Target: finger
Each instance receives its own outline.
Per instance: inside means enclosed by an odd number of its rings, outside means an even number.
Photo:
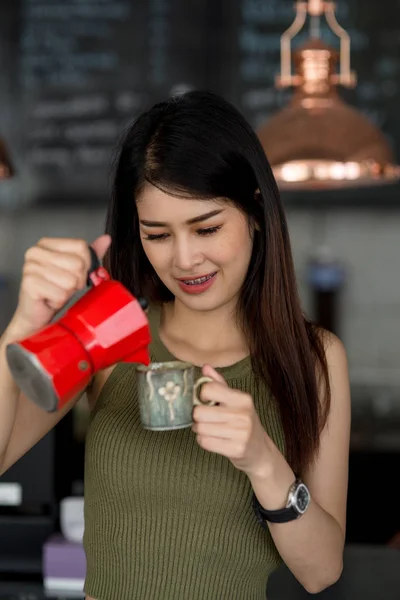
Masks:
[[[65,253],[75,255],[83,261],[84,267],[83,272],[87,275],[91,265],[91,257],[88,245],[86,241],[82,239],[64,238],[43,238],[37,243],[36,247],[45,249],[53,252],[61,254]],[[33,253],[34,248],[27,252],[29,253]]]
[[[229,388],[228,386],[215,381],[203,384],[199,394],[202,402],[210,402],[212,401],[224,406],[230,407],[232,409],[236,409],[241,410],[251,403],[251,397],[241,391]]]
[[[233,427],[225,426],[221,426],[220,424],[199,423],[192,425],[192,431],[198,435],[204,437],[209,437],[221,439],[234,439],[237,435],[237,430]]]
[[[227,386],[227,384],[225,380],[221,374],[214,369],[211,365],[207,364],[203,366],[202,372],[204,376],[207,376],[224,385]]]
[[[82,239],[66,238],[42,238],[35,246],[56,252],[63,253],[69,253],[79,255],[84,261],[86,275],[91,266],[91,257],[87,241]],[[91,245],[100,260],[103,258],[111,243],[111,237],[107,234],[103,234],[94,240]]]
[[[79,255],[87,258],[88,263],[90,263],[90,257],[88,248],[88,244],[86,240],[75,238],[41,238],[37,244],[37,246],[45,248],[49,250],[74,254],[78,254]]]
[[[71,296],[69,292],[54,284],[34,274],[32,274],[25,277],[21,286],[21,290],[31,298],[36,301],[39,300],[46,301],[51,308],[58,309],[65,305]]]
[[[52,265],[46,265],[45,269],[41,264],[31,261],[24,266],[24,277],[34,275],[62,288],[62,289],[72,292],[79,289],[85,284],[78,272],[73,272],[58,268]]]
[[[227,423],[234,413],[230,410],[225,407],[221,406],[216,406],[198,405],[193,408],[193,422],[199,422],[218,423],[220,424]]]
[[[102,260],[110,246],[111,242],[111,236],[107,234],[105,234],[100,236],[90,244],[91,246],[94,250],[100,261],[101,260]]]
[[[55,251],[39,246],[34,246],[25,253],[25,262],[23,272],[25,273],[34,271],[38,275],[40,268],[45,276],[47,269],[57,269],[67,273],[71,274],[75,277],[77,290],[86,285],[87,269],[85,258],[76,254]]]

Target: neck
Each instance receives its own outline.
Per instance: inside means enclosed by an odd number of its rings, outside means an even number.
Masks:
[[[195,311],[182,304],[178,299],[164,307],[161,327],[166,338],[172,339],[176,342],[181,342],[203,352],[216,352],[232,349],[246,353],[248,349],[246,340],[243,332],[236,321],[236,301],[219,307],[211,311]]]

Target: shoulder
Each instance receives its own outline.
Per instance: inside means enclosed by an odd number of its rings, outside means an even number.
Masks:
[[[325,330],[324,330],[322,334],[322,340],[325,352],[328,368],[333,367],[347,367],[347,355],[345,347],[342,341],[334,334]]]

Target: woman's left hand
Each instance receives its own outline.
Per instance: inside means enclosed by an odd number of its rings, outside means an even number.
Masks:
[[[213,378],[213,382],[204,384],[200,392],[201,401],[215,401],[219,406],[198,405],[194,407],[193,416],[194,423],[191,429],[196,433],[198,444],[205,450],[226,456],[236,468],[243,471],[249,476],[259,476],[266,472],[271,454],[271,447],[272,441],[263,427],[254,406],[252,396],[239,390],[231,389],[221,375],[207,364],[203,369],[203,375]]]

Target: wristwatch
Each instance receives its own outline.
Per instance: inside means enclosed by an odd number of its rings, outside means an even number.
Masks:
[[[265,528],[267,528],[266,521],[274,523],[282,523],[291,521],[296,519],[306,512],[310,502],[310,493],[306,485],[305,485],[298,477],[289,489],[288,499],[285,508],[274,510],[267,510],[262,507],[254,493],[253,494],[253,509],[260,524]]]

